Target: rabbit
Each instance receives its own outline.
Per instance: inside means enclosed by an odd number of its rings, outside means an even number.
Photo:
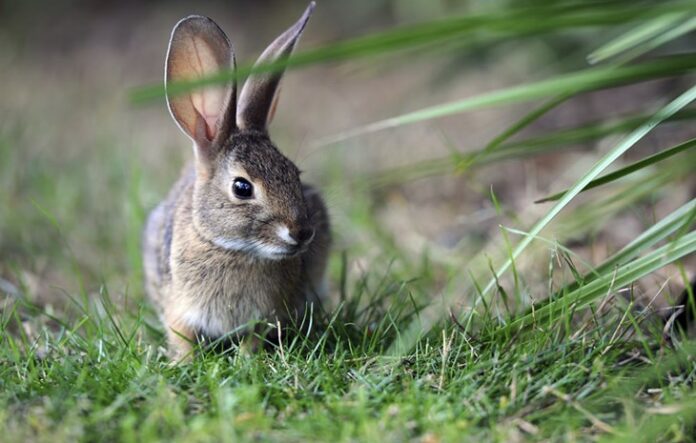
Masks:
[[[189,16],[178,22],[172,31],[165,67],[165,86],[169,111],[179,127],[193,142],[194,157],[165,199],[149,214],[144,231],[143,249],[146,292],[159,313],[167,332],[169,354],[175,360],[187,360],[197,345],[223,338],[255,321],[287,324],[289,320],[304,313],[309,304],[320,301],[331,239],[327,209],[318,190],[300,181],[300,169],[278,150],[269,137],[267,127],[274,113],[282,70],[250,74],[237,98],[236,82],[208,86],[181,94],[171,93],[171,82],[192,81],[225,70],[236,70],[235,57],[227,36],[212,19],[201,16]],[[298,21],[268,46],[255,65],[285,61],[294,49],[314,8],[312,1]]]

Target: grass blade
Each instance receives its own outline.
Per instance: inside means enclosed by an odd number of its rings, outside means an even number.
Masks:
[[[653,246],[686,226],[688,228],[693,221],[696,214],[696,199],[693,199],[679,208],[645,231],[626,246],[616,253],[594,270],[596,274],[605,274],[617,266],[626,262],[635,257],[643,251]]]
[[[536,309],[530,313],[516,319],[497,332],[502,333],[528,326],[534,322],[543,322],[553,312],[560,309],[562,305],[567,307],[576,304],[578,309],[586,306],[597,298],[602,296],[612,289],[624,287],[647,275],[660,269],[666,265],[690,254],[696,252],[696,231],[693,231],[676,240],[657,249],[644,256],[629,263],[619,266],[615,273],[609,272],[564,296]]]
[[[602,46],[588,55],[587,59],[590,64],[595,64],[616,56],[643,43],[651,40],[673,27],[685,18],[686,13],[672,13],[659,16],[652,20],[641,24]]]
[[[521,85],[495,91],[456,101],[436,105],[376,122],[317,140],[314,146],[325,146],[370,133],[487,107],[533,100],[560,94],[572,94],[615,86],[627,83],[634,83],[662,77],[682,75],[696,70],[696,55],[690,54],[654,60],[636,65],[620,67],[598,67],[559,76],[534,83]]]
[[[490,150],[490,144],[480,150],[445,156],[384,170],[367,176],[361,176],[356,179],[356,183],[362,183],[371,188],[387,186],[432,176],[454,173],[458,175],[470,167],[479,164],[485,164],[512,159],[565,148],[570,145],[579,145],[583,143],[600,140],[606,136],[622,133],[626,133],[637,128],[649,119],[650,115],[641,114],[636,116],[630,116],[614,122],[595,122],[585,125],[568,129],[562,129],[551,133],[531,137],[518,141],[505,143]],[[696,110],[688,109],[679,112],[665,121],[670,122],[690,120],[696,118]]]
[[[495,285],[500,276],[508,269],[534,239],[583,188],[593,180],[605,169],[659,124],[673,115],[696,99],[696,86],[694,86],[659,110],[646,122],[622,140],[619,144],[596,163],[546,214],[528,231],[528,235],[524,237],[504,263],[495,271],[493,276],[482,290],[480,296],[474,301],[471,312],[478,306]],[[418,339],[428,332],[423,330],[412,323],[389,348],[388,355],[399,355],[414,346]],[[465,330],[470,327],[474,315],[470,315],[466,321]]]
[[[637,171],[657,163],[696,146],[696,139],[692,139],[688,141],[672,147],[626,166],[618,170],[598,178],[592,181],[584,188],[579,192],[584,192],[619,179]],[[535,203],[542,203],[559,200],[567,191],[568,189],[535,201]]]
[[[621,63],[638,57],[669,42],[689,33],[696,29],[696,16],[658,36],[653,39],[646,42],[627,52],[616,60]]]
[[[660,123],[696,99],[696,85],[688,90],[660,110],[647,122],[624,139],[601,159],[572,187],[564,195],[529,231],[529,235],[523,239],[515,249],[512,255],[495,273],[495,278],[491,279],[483,291],[484,296],[495,286],[495,279],[502,275],[533,240],[573,198],[599,174]]]
[[[583,276],[580,280],[586,283],[613,272],[615,268],[625,264],[636,257],[642,252],[673,235],[688,230],[696,219],[696,199],[693,199],[682,206],[646,230],[619,251],[607,259],[600,265]],[[578,282],[573,282],[554,292],[549,298],[535,305],[531,312],[549,303],[564,294],[576,290],[579,286]]]

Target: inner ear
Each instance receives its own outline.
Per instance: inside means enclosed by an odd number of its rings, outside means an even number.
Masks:
[[[191,101],[193,106],[204,122],[204,136],[207,140],[212,142],[218,134],[218,123],[221,118],[226,104],[223,100],[226,94],[225,88],[220,87],[216,88],[207,87],[191,93]]]

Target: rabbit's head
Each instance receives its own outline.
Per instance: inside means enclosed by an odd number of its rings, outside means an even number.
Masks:
[[[268,46],[255,65],[276,65],[273,69],[250,74],[237,101],[237,88],[234,79],[225,85],[214,84],[181,93],[174,91],[177,85],[210,76],[222,71],[235,73],[235,58],[227,36],[210,18],[189,15],[175,26],[171,37],[166,64],[165,80],[169,109],[178,126],[193,140],[195,156],[195,179],[192,207],[194,225],[199,234],[220,248],[248,253],[252,256],[267,259],[282,259],[300,254],[313,239],[314,233],[309,221],[298,168],[275,147],[267,134],[267,126],[274,112],[278,89],[283,70],[278,68],[291,54],[314,7],[313,1],[298,21]]]

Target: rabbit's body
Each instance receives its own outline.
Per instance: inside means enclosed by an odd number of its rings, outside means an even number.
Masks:
[[[314,214],[313,223],[317,233],[305,254],[281,261],[271,260],[260,260],[244,252],[228,250],[213,244],[197,232],[194,226],[192,201],[195,179],[193,167],[189,166],[173,188],[168,197],[151,212],[146,225],[144,246],[145,268],[148,294],[165,320],[176,321],[181,329],[208,338],[217,338],[244,325],[254,319],[267,319],[287,313],[286,308],[297,308],[297,314],[302,314],[306,301],[314,301],[323,294],[323,272],[325,267],[330,239],[327,213],[319,193],[310,186],[304,185],[304,194],[309,211]]]
[[[171,111],[180,126],[194,141],[195,161],[184,172],[167,197],[149,216],[144,235],[144,261],[147,292],[159,311],[168,332],[170,350],[177,359],[190,354],[191,342],[216,339],[238,331],[251,322],[259,320],[284,322],[305,312],[307,304],[317,300],[324,276],[330,241],[328,216],[320,195],[312,188],[301,183],[297,167],[279,152],[269,139],[264,127],[271,113],[272,99],[276,92],[278,79],[271,75],[247,83],[236,107],[236,86],[193,94],[182,100],[169,98]],[[211,20],[200,17],[190,17],[179,22],[172,37],[166,72],[173,77],[193,64],[195,73],[213,70],[205,63],[218,64],[228,56],[225,51],[226,38]],[[265,51],[289,55],[311,11],[311,6],[300,21]]]

